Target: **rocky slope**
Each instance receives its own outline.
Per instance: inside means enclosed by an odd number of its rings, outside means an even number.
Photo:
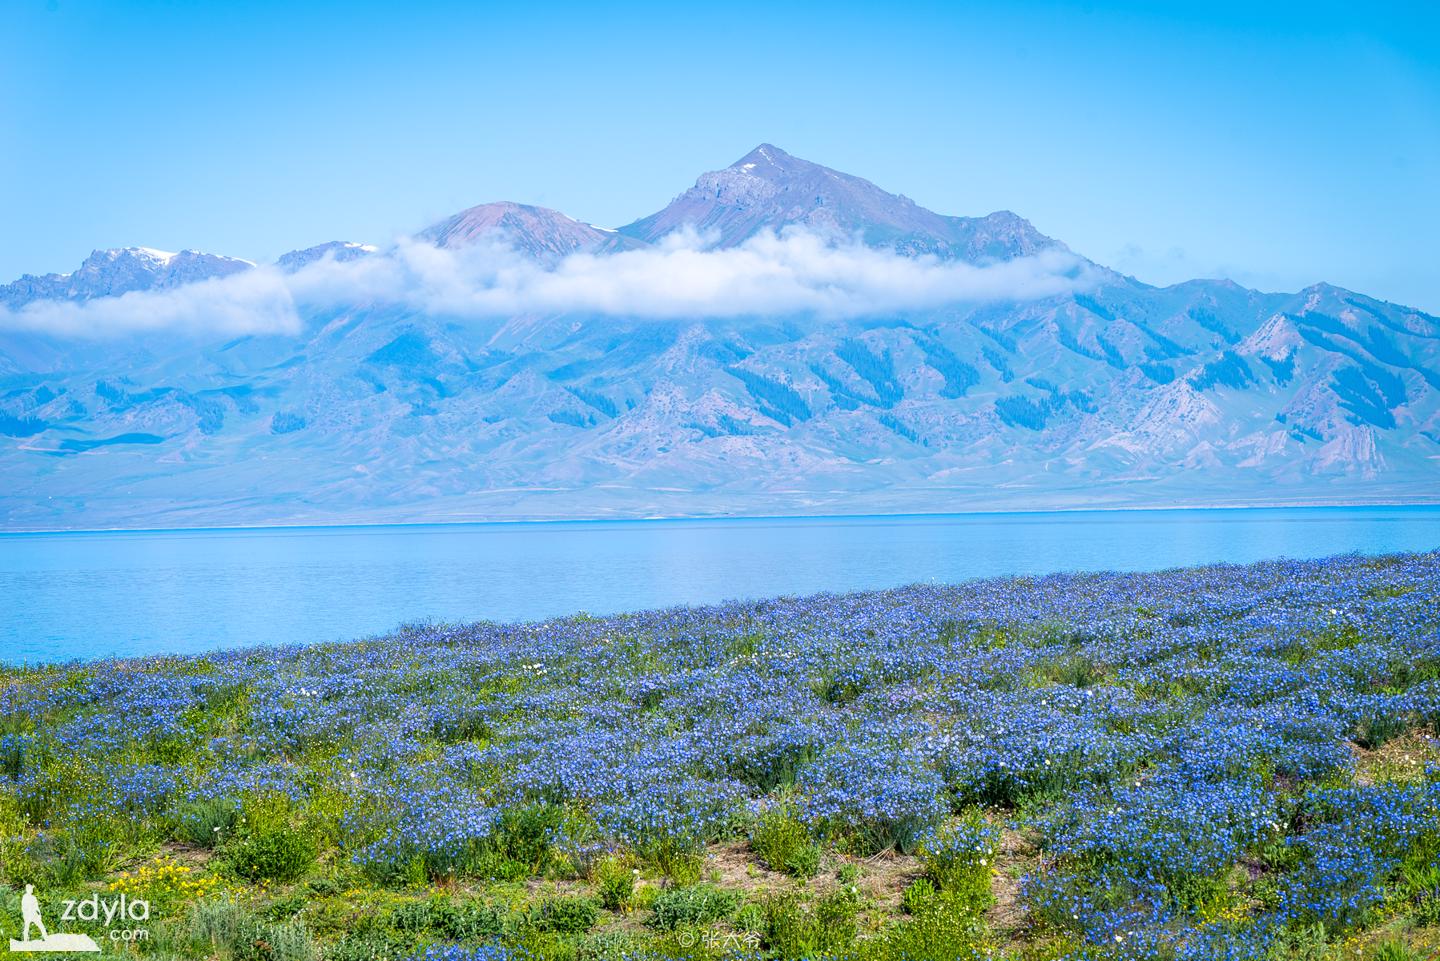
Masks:
[[[75,271],[66,274],[26,275],[11,283],[0,287],[0,305],[15,309],[38,300],[85,300],[143,290],[172,288],[202,280],[226,276],[250,269],[255,265],[248,261],[190,250],[173,253],[142,247],[95,250]]]
[[[975,218],[945,216],[923,209],[905,197],[888,193],[868,181],[797,158],[769,144],[763,144],[726,169],[703,174],[694,185],[660,211],[619,229],[621,233],[650,243],[687,224],[702,232],[716,232],[720,247],[734,246],[761,230],[795,225],[846,237],[857,233],[869,244],[894,248],[904,254],[930,254],[976,262],[1014,258],[1061,245],[1036,231],[1027,221],[1006,210]]]
[[[466,210],[421,232],[418,237],[445,249],[471,244],[489,237],[498,239],[531,256],[543,258],[559,258],[577,252],[600,253],[636,247],[632,240],[613,231],[578,222],[557,211],[546,208],[505,202],[480,205]]]

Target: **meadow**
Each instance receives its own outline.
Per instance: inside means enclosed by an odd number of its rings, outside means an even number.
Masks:
[[[1435,959],[1440,954],[1440,552],[1117,574],[1054,575],[501,625],[417,625],[359,642],[0,670],[0,936],[19,937],[20,891],[34,884],[50,928],[91,934],[109,955],[230,961],[473,961],[834,957],[863,961],[1245,959]],[[66,902],[123,895],[149,906],[144,924],[62,919]]]

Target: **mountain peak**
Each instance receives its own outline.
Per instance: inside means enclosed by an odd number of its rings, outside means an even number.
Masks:
[[[202,280],[230,275],[253,268],[253,262],[189,249],[173,252],[147,247],[132,246],[94,250],[75,271],[63,274],[27,275],[12,283],[0,286],[0,303],[15,310],[35,300],[84,300],[145,290],[171,288]]]
[[[816,166],[806,161],[800,160],[780,148],[768,143],[762,143],[731,165],[730,169],[741,169],[753,172],[760,171],[757,175],[762,175],[766,171],[780,171],[791,169],[797,164]]]
[[[858,236],[871,246],[890,248],[905,255],[927,254],[973,262],[1003,261],[1060,245],[1017,216],[1004,212],[978,218],[948,217],[922,208],[904,196],[889,193],[869,181],[794,156],[770,143],[762,143],[727,168],[702,174],[692,186],[661,211],[619,229],[621,233],[649,243],[687,225],[703,232],[718,232],[720,247],[735,246],[761,231],[797,225],[841,238]]]
[[[373,245],[336,240],[288,252],[277,259],[276,265],[286,272],[293,272],[311,264],[328,258],[336,262],[346,262],[369,256],[377,252],[378,248]]]
[[[478,205],[463,211],[420,232],[418,238],[443,248],[459,248],[487,238],[499,239],[532,256],[561,257],[578,252],[606,252],[638,245],[630,238],[622,237],[615,232],[578,221],[550,208],[501,201]]]
[[[133,258],[159,264],[167,264],[177,256],[176,252],[165,251],[154,248],[139,246],[128,246],[130,247],[96,250],[86,259],[85,263],[113,262],[122,258]],[[194,250],[186,253],[196,253]]]
[[[744,157],[731,166],[740,166],[748,162],[759,162],[763,160],[780,160],[793,159],[791,155],[775,145],[768,142],[762,142],[753,149]]]

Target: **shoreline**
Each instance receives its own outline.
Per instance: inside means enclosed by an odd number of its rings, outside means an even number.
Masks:
[[[698,611],[771,602],[804,603],[822,597],[846,598],[864,595],[879,595],[911,589],[961,589],[983,584],[999,584],[1036,577],[1022,572],[973,576],[949,581],[915,581],[891,586],[725,598],[711,603],[680,603],[597,613],[579,610],[545,616],[512,620],[485,618],[458,621],[428,620],[397,624],[388,630],[308,641],[276,642],[237,646],[223,646],[185,651],[162,651],[130,654],[114,653],[56,660],[10,661],[0,651],[0,678],[7,672],[77,668],[101,663],[120,664],[151,664],[164,661],[191,662],[213,657],[248,653],[266,656],[292,649],[343,648],[368,644],[384,644],[407,632],[427,632],[444,629],[469,630],[483,627],[503,632],[530,629],[584,619],[599,622],[684,610]],[[1266,564],[1293,563],[1319,566],[1348,559],[1371,562],[1381,559],[1411,561],[1440,552],[1440,541],[1434,547],[1408,550],[1354,551],[1311,557],[1276,556],[1241,562],[1220,561],[1151,569],[1098,569],[1061,570],[1038,576],[1070,578],[1095,577],[1148,579],[1171,573],[1193,573],[1214,568],[1251,568]]]
[[[115,527],[25,528],[0,530],[0,539],[11,537],[96,534],[143,534],[344,530],[360,530],[382,528],[460,528],[697,522],[906,520],[1043,515],[1290,510],[1440,509],[1440,497],[1430,500],[1325,501],[1300,503],[1259,501],[1236,504],[1206,502],[1167,505],[1005,508],[934,512],[914,511],[823,514],[738,514],[663,514],[622,517],[523,517],[483,520],[356,521],[292,523],[231,524],[165,527]]]

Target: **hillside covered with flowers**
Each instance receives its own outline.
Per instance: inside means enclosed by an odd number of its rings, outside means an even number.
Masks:
[[[119,944],[100,922],[61,925],[93,934],[106,950],[162,958],[296,961],[688,958],[1025,959],[1421,959],[1440,955],[1440,553],[1133,573],[1058,575],[510,624],[422,625],[355,643],[0,670],[0,873],[7,885],[0,926],[15,937],[21,888],[33,883],[50,920],[66,900],[126,893],[151,905],[144,936]]]

